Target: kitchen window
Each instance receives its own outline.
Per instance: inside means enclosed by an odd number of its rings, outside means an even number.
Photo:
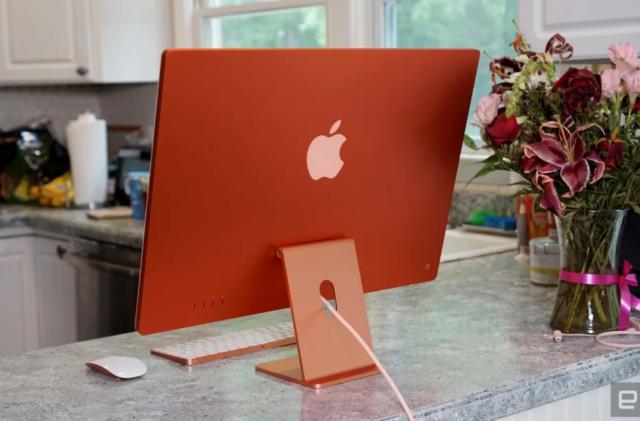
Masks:
[[[345,47],[351,46],[350,37],[352,26],[348,20],[352,14],[352,0],[197,0],[194,9],[194,36],[196,46],[219,48],[300,48]]]
[[[179,6],[175,8],[186,17],[176,23],[178,40],[182,26],[191,37],[191,42],[179,46],[249,48],[383,47],[390,48],[477,48],[494,57],[510,52],[508,45],[514,38],[515,30],[512,21],[517,18],[517,2],[510,0],[175,0]],[[471,126],[473,111],[479,98],[490,91],[489,57],[482,53],[468,120],[467,133],[478,140],[479,136],[477,128]],[[189,19],[192,25],[180,25]]]
[[[326,14],[323,6],[307,6],[282,10],[246,13],[230,16],[206,18],[204,22],[203,35],[206,47],[223,47],[240,48],[244,47],[261,48],[278,48],[323,47],[327,45],[326,34]]]

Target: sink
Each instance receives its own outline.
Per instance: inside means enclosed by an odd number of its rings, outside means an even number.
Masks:
[[[502,252],[516,250],[517,242],[515,238],[511,237],[505,237],[494,235],[471,233],[453,229],[446,229],[444,242],[440,262],[446,262],[464,259]]]

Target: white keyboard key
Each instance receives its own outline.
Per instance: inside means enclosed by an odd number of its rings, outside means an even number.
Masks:
[[[187,365],[198,364],[230,356],[234,356],[257,351],[295,343],[295,335],[292,323],[284,323],[256,329],[231,333],[199,339],[187,342],[152,349],[150,353]]]

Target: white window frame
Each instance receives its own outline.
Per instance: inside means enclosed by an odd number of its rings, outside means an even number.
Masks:
[[[327,47],[334,48],[366,48],[382,46],[383,14],[384,3],[391,0],[281,0],[261,1],[242,5],[211,7],[201,7],[201,0],[172,0],[174,16],[173,22],[174,30],[174,46],[177,48],[204,47],[204,42],[202,30],[203,20],[207,17],[220,17],[248,13],[279,10],[308,6],[321,5],[326,8],[327,26]]]
[[[384,43],[385,19],[384,13],[385,3],[397,2],[399,0],[365,0],[368,4],[370,16],[369,21],[369,25],[371,28],[371,47],[381,48],[385,47]]]

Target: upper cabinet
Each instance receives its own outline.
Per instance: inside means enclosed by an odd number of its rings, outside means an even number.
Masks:
[[[521,28],[534,50],[543,51],[549,38],[556,33],[563,35],[574,47],[574,59],[583,60],[607,58],[607,47],[613,44],[627,41],[640,48],[640,1],[636,0],[519,0],[519,17]]]
[[[0,0],[0,74],[0,81],[21,80],[79,80],[87,76],[91,64],[90,49],[90,40],[88,36],[89,14],[88,2],[67,0],[49,0],[44,2],[39,0]]]
[[[162,50],[171,46],[171,5],[169,0],[0,0],[0,84],[101,82],[105,83],[157,81]]]

